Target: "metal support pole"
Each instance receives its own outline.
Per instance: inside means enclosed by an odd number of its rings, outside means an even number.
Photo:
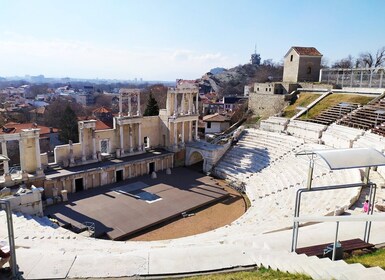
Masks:
[[[373,71],[375,70],[371,69],[370,70],[370,75],[369,86],[371,89],[372,85]]]
[[[365,169],[364,180],[364,184],[368,184],[369,182],[370,167],[366,167]]]
[[[361,69],[360,73],[361,71],[360,76],[360,89],[362,86],[363,75],[363,71],[362,69]]]
[[[332,261],[335,261],[336,248],[337,244],[338,237],[339,223],[337,220],[336,225],[336,231],[334,243],[332,255]]]
[[[367,214],[368,215],[373,215],[375,198],[376,192],[376,186],[375,184],[370,186],[369,197],[369,208]],[[369,241],[370,232],[371,228],[371,221],[367,221],[365,224],[364,239],[364,241],[368,243]]]
[[[310,190],[311,188],[312,182],[312,178],[314,167],[314,163],[313,154],[312,157],[309,162],[309,167],[307,183],[307,189]]]
[[[6,211],[7,223],[8,233],[10,252],[11,256],[10,263],[12,274],[12,279],[17,279],[19,275],[17,263],[16,259],[15,246],[14,237],[14,233],[12,217],[12,213],[10,205],[10,201],[2,200],[0,200],[1,204],[1,209],[5,210]]]
[[[294,222],[293,225],[292,245],[291,251],[294,252],[296,251],[298,238],[299,228],[299,222]],[[298,190],[296,194],[295,208],[294,211],[294,217],[299,217],[300,209],[301,198],[301,194],[302,194],[300,190]]]

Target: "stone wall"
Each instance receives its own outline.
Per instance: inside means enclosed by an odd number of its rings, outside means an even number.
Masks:
[[[142,138],[142,143],[144,143],[143,139],[145,138],[143,137],[148,137],[150,142],[150,147],[157,147],[162,146],[160,134],[160,121],[159,116],[145,116],[147,117],[143,117],[142,124],[142,133],[141,133],[143,140]]]
[[[264,94],[250,93],[249,98],[249,109],[252,110],[254,115],[258,115],[262,118],[266,118],[276,114],[283,110],[288,103],[285,100],[285,95],[271,94]]]
[[[168,154],[135,161],[125,162],[108,166],[88,169],[84,171],[69,175],[55,178],[47,178],[44,182],[44,193],[47,198],[53,196],[53,189],[57,188],[58,192],[65,190],[69,193],[75,192],[75,179],[83,179],[83,186],[84,190],[93,188],[117,182],[116,171],[123,170],[123,180],[125,180],[139,176],[149,174],[149,164],[154,161],[155,165],[155,171],[160,171],[165,170],[168,168],[172,168],[173,160],[173,154]]]

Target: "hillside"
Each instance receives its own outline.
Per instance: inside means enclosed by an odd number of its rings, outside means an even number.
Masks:
[[[205,93],[212,91],[217,92],[220,96],[239,95],[243,95],[245,85],[255,82],[280,81],[282,78],[283,67],[271,64],[256,65],[248,64],[240,65],[230,69],[228,69],[216,74],[209,72],[202,76],[198,81],[201,88]]]

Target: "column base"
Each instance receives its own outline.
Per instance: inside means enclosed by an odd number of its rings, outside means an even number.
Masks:
[[[41,168],[37,168],[36,173],[36,175],[41,176],[45,175],[44,174],[44,170]]]
[[[12,177],[10,173],[5,173],[4,176],[5,183],[13,182],[12,181]]]

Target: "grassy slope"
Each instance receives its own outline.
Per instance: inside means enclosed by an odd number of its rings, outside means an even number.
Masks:
[[[365,266],[368,267],[378,266],[385,270],[385,249],[379,249],[373,253],[361,255],[356,255],[349,258],[345,260],[347,263],[360,263]]]
[[[308,93],[302,92],[304,93],[301,93],[295,103],[285,108],[284,113],[284,117],[289,118],[293,117],[295,114],[299,112],[296,108],[300,106],[301,107],[305,107],[318,98],[321,94]]]
[[[312,279],[309,277],[304,275],[298,274],[290,274],[272,270],[263,268],[257,270],[253,270],[237,272],[225,273],[214,274],[184,278],[182,279],[191,280],[252,280],[270,280],[274,279],[295,280],[293,279],[305,280]]]
[[[321,101],[317,104],[311,109],[309,111],[307,115],[308,119],[318,115],[323,111],[330,107],[342,102],[354,103],[358,103],[362,105],[366,104],[373,99],[373,97],[360,95],[338,94],[335,93],[328,96]],[[316,99],[320,96],[319,94],[307,93],[301,93],[296,101],[293,105],[288,106],[285,110],[284,116],[289,118],[295,115],[299,111],[295,108],[299,106],[305,107]],[[306,118],[306,114],[301,116],[301,120]]]

